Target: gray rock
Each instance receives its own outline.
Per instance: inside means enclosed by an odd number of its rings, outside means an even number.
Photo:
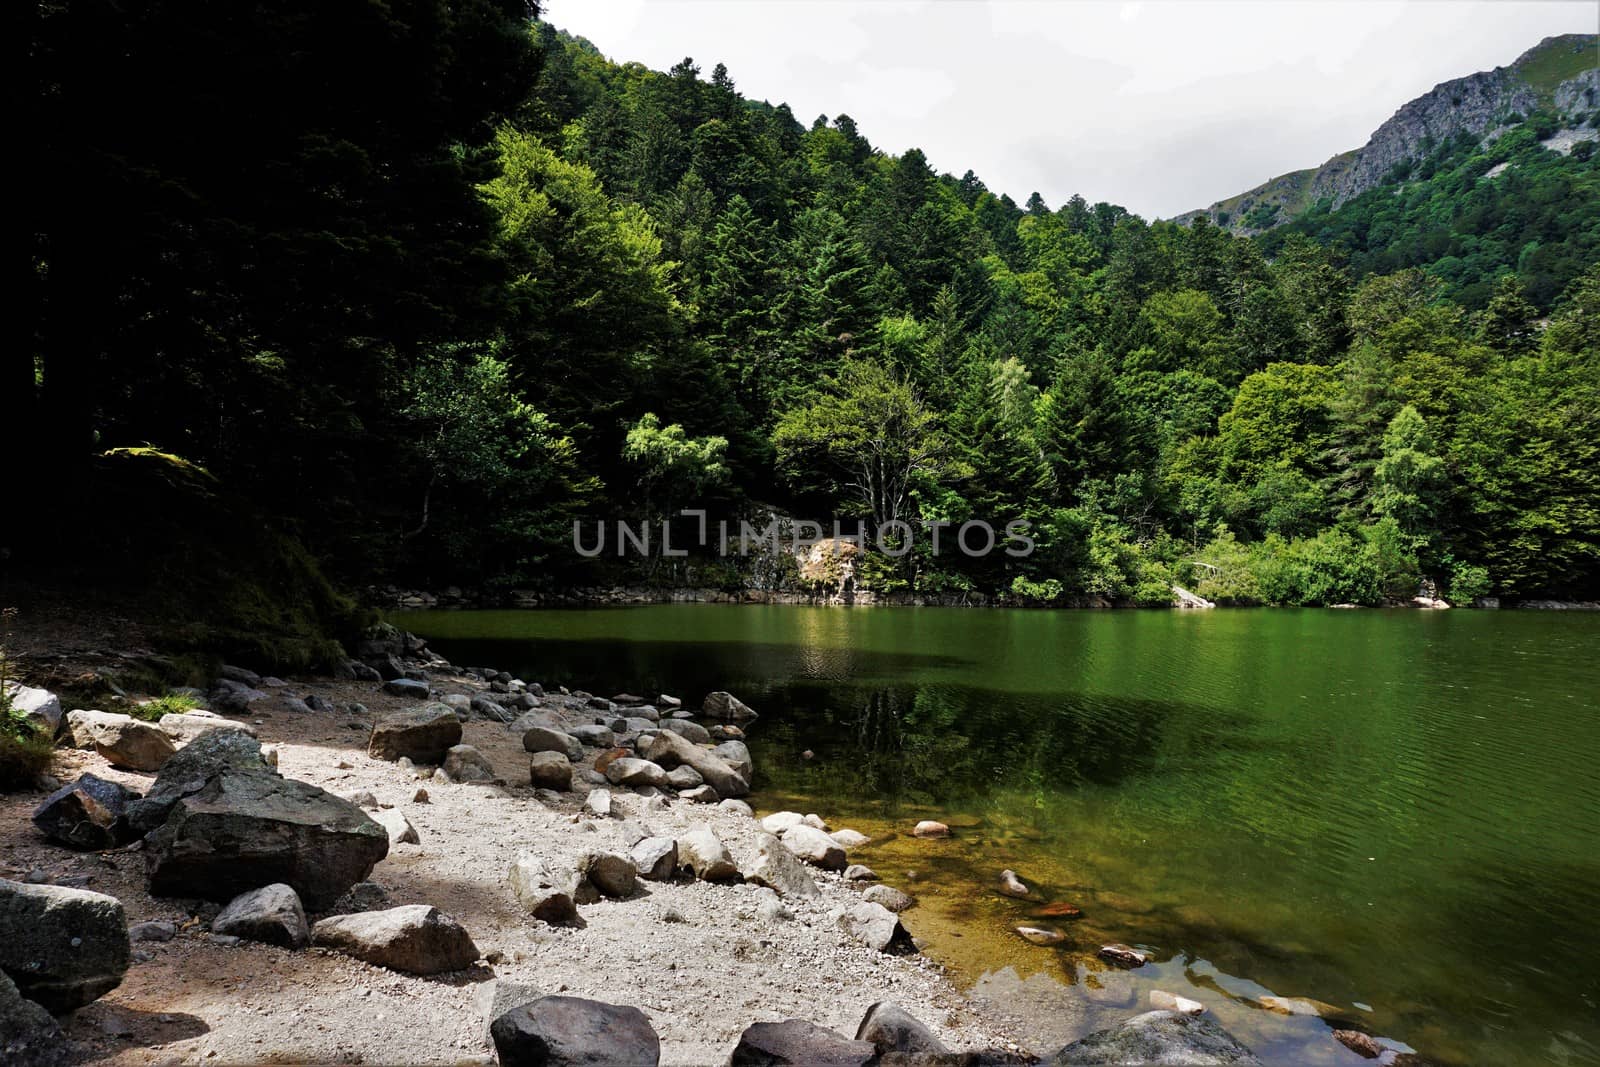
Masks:
[[[667,837],[647,836],[631,844],[631,858],[641,878],[654,881],[668,881],[672,879],[678,865],[677,841]]]
[[[851,828],[843,828],[829,833],[833,840],[848,852],[870,842],[871,838]]]
[[[677,795],[680,799],[696,803],[716,804],[721,799],[714,789],[708,784],[703,784],[690,789],[679,790]]]
[[[113,848],[126,843],[136,836],[127,823],[127,805],[138,796],[119,784],[101,779],[91,774],[84,774],[74,783],[56,790],[35,809],[32,818],[34,825],[50,839],[74,848],[97,850]]]
[[[211,710],[234,714],[246,714],[252,705],[271,699],[270,694],[260,689],[229,679],[219,679],[217,685],[208,696],[207,701]]]
[[[223,664],[218,671],[218,678],[251,687],[259,687],[262,682],[262,676],[254,671],[234,665]]]
[[[159,770],[177,750],[172,741],[159,727],[124,714],[76,710],[68,715],[68,725],[75,747],[91,748],[114,765],[134,770]]]
[[[391,848],[400,844],[420,844],[420,835],[403,813],[393,809],[382,809],[372,812],[370,817],[385,829]]]
[[[453,709],[441,703],[430,703],[387,715],[374,726],[369,745],[369,756],[391,761],[406,757],[420,763],[441,763],[450,748],[461,742],[461,724]]]
[[[462,718],[462,713],[471,711],[471,697],[466,694],[457,694],[453,693],[439,697],[439,702],[449,706],[458,713],[458,718]]]
[[[701,827],[691,831],[677,840],[678,859],[679,865],[690,869],[698,879],[712,882],[738,880],[740,874],[725,844],[708,828]]]
[[[1146,953],[1122,944],[1108,944],[1101,947],[1097,953],[1098,958],[1122,968],[1139,968],[1149,961]]]
[[[951,1050],[939,1040],[932,1030],[898,1005],[888,1002],[879,1002],[870,1006],[858,1028],[856,1040],[871,1043],[880,1056],[895,1053],[910,1055],[938,1056],[949,1055]]]
[[[119,985],[130,963],[130,949],[124,908],[114,897],[81,889],[47,885],[31,885],[0,879],[0,969],[12,979],[21,995],[57,1015],[84,1006]]]
[[[790,828],[804,823],[804,816],[799,813],[790,811],[781,811],[767,815],[760,820],[762,828],[769,833],[781,836],[784,832]]]
[[[676,710],[682,707],[682,700],[678,697],[666,694],[658,694],[655,704],[670,711]]]
[[[288,884],[274,883],[236,896],[211,923],[212,933],[292,948],[301,948],[309,942],[310,934],[304,910],[298,894]]]
[[[852,864],[845,869],[843,877],[848,881],[877,881],[879,876],[869,867],[858,864]]]
[[[676,790],[689,790],[704,784],[704,777],[691,766],[683,764],[666,773],[665,788],[670,788]]]
[[[655,735],[642,753],[643,757],[660,765],[667,771],[684,764],[692,766],[721,797],[740,797],[749,793],[749,783],[724,761],[710,751],[694,745],[676,733],[664,730]]]
[[[530,753],[549,751],[557,752],[574,762],[582,760],[583,744],[576,738],[552,726],[533,725],[523,730],[522,741],[524,750]],[[517,720],[518,724],[524,722],[525,718]]]
[[[609,727],[598,724],[583,724],[571,728],[567,732],[586,746],[608,748],[615,744],[615,734]]]
[[[551,923],[571,922],[577,918],[576,891],[579,877],[575,872],[559,874],[552,869],[547,861],[530,853],[522,853],[517,856],[510,869],[509,878],[513,894],[528,914]]]
[[[626,757],[611,760],[606,766],[605,778],[613,784],[637,788],[641,786],[667,787],[671,783],[667,772],[657,764],[648,760]]]
[[[735,697],[726,692],[712,692],[703,701],[702,712],[706,717],[715,721],[739,723],[751,721],[758,717],[757,713]]]
[[[788,828],[781,836],[782,843],[801,860],[826,870],[843,870],[847,864],[845,850],[827,834],[811,826],[801,824]]]
[[[590,791],[585,798],[583,807],[586,812],[598,818],[609,818],[613,812],[613,800],[611,792],[607,789],[597,788]]]
[[[530,756],[529,775],[531,784],[537,788],[546,788],[562,791],[570,791],[572,784],[572,765],[565,756],[558,752],[536,752]]]
[[[63,718],[63,708],[59,699],[53,692],[8,681],[5,688],[10,697],[13,710],[25,716],[35,727],[38,732],[49,738],[54,738],[60,730]]]
[[[237,731],[213,731],[203,735],[183,748],[164,765],[144,798],[128,803],[127,816],[131,831],[137,835],[147,834],[165,822],[172,807],[182,798],[198,792],[214,777],[225,772],[250,773],[275,776],[276,772],[264,755],[264,751],[256,739]]]
[[[1132,1018],[1115,1027],[1093,1033],[1060,1049],[1049,1061],[1052,1067],[1077,1067],[1081,1065],[1144,1064],[1160,1067],[1179,1065],[1190,1067],[1236,1064],[1258,1065],[1260,1061],[1253,1053],[1208,1016],[1191,1016],[1168,1011],[1152,1011]]]
[[[144,853],[152,894],[226,901],[249,889],[280,882],[292,885],[311,909],[324,909],[355,883],[365,879],[375,864],[388,855],[389,841],[385,829],[353,805],[313,785],[268,774],[225,771],[209,779],[201,790],[174,803],[164,824],[146,837]]]
[[[177,933],[177,926],[171,922],[160,920],[152,920],[135,924],[128,929],[129,942],[168,942],[174,939]]]
[[[360,912],[383,910],[392,906],[387,890],[378,883],[368,881],[357,883],[344,893],[327,911],[331,914],[350,914]]]
[[[863,900],[883,907],[892,912],[898,913],[910,909],[915,903],[915,898],[901,890],[885,885],[872,885],[862,895]]]
[[[753,780],[753,761],[748,748],[741,740],[726,740],[714,747],[711,752],[720,758],[738,774],[748,782]]]
[[[750,818],[754,818],[754,811],[749,804],[742,800],[729,798],[721,801],[718,806],[722,810],[729,811]]]
[[[656,1067],[660,1058],[660,1041],[645,1015],[636,1007],[615,1005],[574,997],[548,996],[509,1010],[494,1020],[490,1032],[502,1067],[607,1067],[612,1064],[633,1067]]]
[[[457,744],[448,749],[440,769],[451,781],[460,782],[491,781],[496,777],[493,767],[477,748],[464,744]]]
[[[872,1043],[848,1039],[837,1033],[807,1021],[792,1019],[779,1022],[755,1023],[744,1030],[729,1060],[730,1067],[865,1067],[878,1055]]]
[[[605,896],[617,899],[624,899],[635,893],[638,871],[631,858],[612,853],[588,853],[579,860],[579,869],[594,887]]]
[[[796,857],[780,840],[769,834],[762,834],[758,837],[756,862],[744,875],[748,881],[771,888],[783,897],[818,897],[820,891],[811,875],[805,870]]]
[[[514,716],[498,701],[480,693],[473,696],[470,701],[470,711],[482,719],[507,723],[513,721]]]
[[[688,719],[670,719],[660,724],[661,728],[675,732],[693,744],[705,744],[711,741],[709,732],[702,726]]]
[[[382,689],[388,695],[425,701],[430,697],[430,688],[426,682],[403,677],[389,679],[383,684]]]
[[[895,913],[879,904],[865,900],[845,911],[839,918],[839,925],[848,935],[878,951],[893,954],[908,954],[916,951],[909,934],[900,923]]]
[[[215,730],[238,730],[255,737],[256,732],[253,726],[225,718],[208,711],[195,710],[185,713],[170,713],[163,715],[159,721],[159,729],[177,744],[185,744],[194,740],[203,734]]]
[[[529,983],[503,978],[495,978],[477,984],[473,992],[474,1007],[481,1023],[481,1038],[487,1044],[492,1044],[491,1026],[494,1020],[509,1011],[538,999],[542,994],[540,988]]]
[[[462,970],[472,965],[479,957],[478,949],[465,929],[451,917],[431,906],[418,904],[322,919],[311,928],[313,944],[335,950],[372,964],[412,974],[427,975]]]

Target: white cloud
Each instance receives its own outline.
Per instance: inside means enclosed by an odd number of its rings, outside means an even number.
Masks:
[[[1596,31],[1593,2],[1114,3],[945,0],[932,3],[844,3],[813,0],[546,0],[545,18],[592,41],[609,56],[662,69],[692,55],[704,71],[723,61],[747,97],[789,103],[802,123],[819,114],[849,113],[872,142],[890,153],[920,146],[935,166],[958,174],[971,167],[990,187],[1020,200],[1037,188],[1053,206],[1074,194],[1119,203],[1148,217],[1166,216],[1228,196],[1281,173],[1317,164],[1359,144],[1399,106],[1441,81],[1507,63],[1548,34]]]

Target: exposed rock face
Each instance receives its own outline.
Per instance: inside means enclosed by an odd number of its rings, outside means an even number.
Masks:
[[[797,1067],[864,1067],[875,1059],[878,1050],[870,1042],[851,1039],[810,1022],[792,1019],[773,1023],[757,1023],[745,1028],[729,1060],[730,1067],[781,1067],[788,1064]]]
[[[1192,1016],[1166,1011],[1153,1011],[1132,1018],[1115,1027],[1095,1032],[1059,1050],[1049,1061],[1052,1067],[1076,1067],[1080,1065],[1145,1064],[1160,1067],[1167,1065],[1190,1065],[1194,1067],[1236,1064],[1258,1065],[1261,1061],[1216,1022],[1204,1016]]]
[[[212,922],[211,927],[213,933],[292,948],[302,947],[309,942],[310,934],[301,900],[292,887],[281,882],[243,893],[234,898]]]
[[[127,821],[127,804],[138,797],[119,784],[101,779],[91,774],[84,774],[75,783],[63,787],[45,799],[34,812],[31,820],[39,830],[51,839],[74,848],[98,850],[116,847],[135,837]]]
[[[495,1019],[489,1029],[502,1067],[605,1067],[611,1065],[655,1067],[660,1061],[660,1041],[643,1012],[636,1008],[573,997],[548,996],[509,1010]]]
[[[222,772],[211,779],[199,791],[176,802],[161,827],[146,837],[145,859],[154,895],[198,897],[226,901],[249,889],[280,882],[291,885],[313,911],[327,907],[353,884],[365,879],[374,865],[388,854],[389,842],[385,829],[352,804],[310,784],[261,773]]]
[[[0,879],[0,970],[10,977],[22,995],[56,1015],[84,1006],[119,985],[129,965],[130,950],[123,904],[111,896],[79,889],[47,885],[29,885]]]
[[[839,920],[840,927],[853,938],[881,952],[893,954],[908,954],[916,951],[909,934],[900,923],[895,913],[879,904],[868,901],[863,901],[842,914]]]
[[[1319,167],[1282,176],[1227,201],[1178,216],[1175,221],[1185,225],[1203,213],[1215,220],[1225,205],[1237,205],[1227,225],[1237,233],[1257,232],[1242,223],[1242,215],[1258,204],[1272,204],[1280,208],[1271,225],[1286,222],[1322,198],[1331,198],[1334,208],[1381,184],[1397,165],[1421,160],[1432,147],[1462,132],[1480,139],[1494,134],[1517,115],[1525,116],[1545,105],[1566,116],[1582,114],[1600,103],[1600,70],[1592,67],[1550,90],[1527,81],[1522,71],[1531,61],[1554,52],[1585,51],[1592,57],[1596,48],[1595,35],[1572,34],[1545,39],[1510,65],[1448,81],[1405,104],[1373,133],[1364,147],[1337,155]]]
[[[413,974],[426,975],[466,969],[478,959],[478,950],[467,931],[451,917],[428,905],[409,905],[390,909],[331,917],[317,922],[312,931],[313,942],[376,965]]]
[[[948,1055],[950,1051],[929,1028],[898,1005],[887,1002],[878,1002],[869,1007],[858,1029],[856,1040],[871,1043],[880,1056],[895,1053],[911,1055]]]
[[[405,757],[420,763],[440,764],[450,748],[460,743],[462,733],[460,721],[452,708],[442,703],[430,703],[388,715],[374,727],[369,744],[369,756],[392,761]]]
[[[211,778],[225,771],[275,776],[276,772],[263,756],[263,751],[255,738],[236,731],[215,731],[201,736],[181,750],[164,765],[145,797],[128,804],[128,821],[134,833],[144,835],[162,824],[177,801],[202,789]]]

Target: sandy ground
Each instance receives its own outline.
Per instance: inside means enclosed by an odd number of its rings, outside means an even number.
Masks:
[[[137,847],[106,853],[76,853],[47,842],[28,819],[43,793],[0,796],[0,877],[22,878],[34,871],[120,898],[131,923],[164,918],[182,927],[174,941],[135,943],[135,961],[121,986],[64,1023],[84,1062],[113,1064],[282,1063],[448,1064],[493,1062],[479,1003],[495,980],[521,983],[540,994],[561,993],[638,1006],[661,1036],[663,1064],[725,1063],[741,1031],[752,1022],[803,1017],[851,1036],[868,1006],[879,999],[899,1002],[956,1048],[1022,1048],[1022,1023],[962,994],[939,966],[921,955],[893,958],[846,939],[833,919],[861,890],[838,875],[814,870],[821,899],[788,903],[795,918],[768,920],[757,913],[754,887],[644,881],[635,898],[583,906],[581,927],[552,927],[521,913],[505,878],[515,854],[527,850],[558,862],[599,846],[625,852],[617,820],[581,816],[582,791],[546,805],[533,794],[519,737],[503,724],[466,723],[463,738],[490,759],[505,786],[420,782],[397,765],[367,757],[364,744],[371,719],[410,702],[380,694],[376,684],[311,680],[276,691],[284,695],[321,694],[342,708],[352,700],[367,705],[367,715],[288,712],[277,696],[251,715],[263,744],[278,744],[280,772],[342,794],[363,790],[406,814],[422,844],[396,846],[371,874],[396,904],[429,903],[456,917],[470,931],[486,960],[469,972],[426,979],[389,971],[320,949],[293,951],[249,943],[226,947],[206,932],[215,904],[150,897]],[[626,790],[613,790],[618,809],[661,834],[676,836],[699,824],[711,825],[743,867],[755,850],[757,823],[740,814],[675,800],[659,811]],[[153,776],[115,771],[93,753],[61,750],[54,773],[67,782],[86,770],[143,790]],[[468,685],[435,678],[440,691],[469,692]],[[916,933],[915,909],[904,920]],[[420,785],[430,799],[413,800]]]

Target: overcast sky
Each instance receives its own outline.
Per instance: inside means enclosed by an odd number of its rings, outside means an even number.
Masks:
[[[1600,7],[1594,0],[1555,2],[1136,2],[969,0],[834,2],[822,0],[543,0],[545,19],[592,41],[609,57],[661,69],[692,55],[706,76],[720,60],[746,97],[788,103],[806,126],[819,114],[849,113],[874,145],[894,154],[919,146],[939,171],[975,171],[993,191],[1010,193],[1019,203],[1036,188],[1054,208],[1074,193],[1120,204],[1147,217],[1166,217],[1235,194],[1281,173],[1317,164],[1358,145],[1399,106],[1444,80],[1506,64],[1548,34],[1597,31]]]

